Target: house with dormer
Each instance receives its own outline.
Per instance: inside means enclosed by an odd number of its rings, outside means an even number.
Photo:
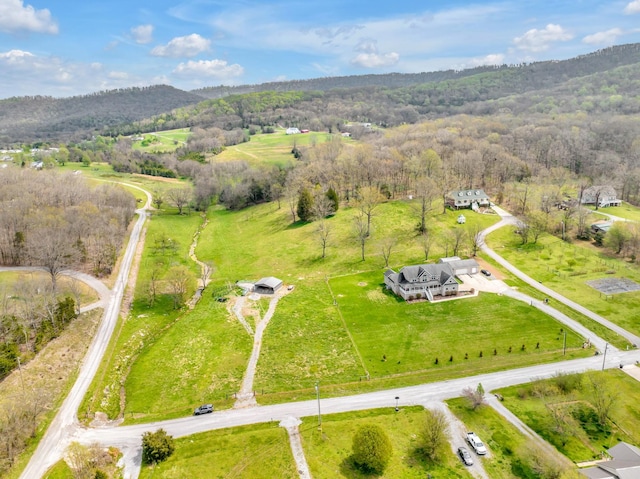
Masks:
[[[459,284],[456,278],[456,269],[461,263],[476,260],[461,260],[457,258],[451,261],[441,261],[436,264],[427,264],[408,266],[403,267],[398,273],[389,268],[384,274],[384,280],[386,288],[405,300],[426,299],[432,302],[435,296],[452,296],[458,294]],[[478,272],[477,262],[475,268],[463,268],[465,274],[472,274],[471,271]]]
[[[611,186],[607,185],[601,185],[599,186],[592,186],[585,189],[582,193],[580,200],[581,204],[591,204],[596,205],[599,207],[620,206],[622,202],[617,196],[615,189]]]
[[[462,209],[471,209],[475,211],[480,207],[490,206],[491,201],[487,194],[481,189],[469,189],[465,190],[454,190],[447,195],[446,201],[446,205],[455,210]]]

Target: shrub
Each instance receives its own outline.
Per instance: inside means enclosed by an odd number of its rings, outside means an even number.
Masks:
[[[149,464],[153,464],[164,461],[170,456],[171,456],[175,449],[173,437],[169,435],[162,429],[158,429],[155,433],[147,432],[143,434],[142,443],[142,458],[144,463]]]
[[[352,458],[357,467],[366,472],[381,474],[387,466],[392,454],[392,445],[390,440],[384,430],[376,425],[372,424],[360,427],[353,437],[353,442],[352,447],[353,453]]]

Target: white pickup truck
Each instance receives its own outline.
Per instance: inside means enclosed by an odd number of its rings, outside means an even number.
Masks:
[[[483,455],[487,454],[487,450],[485,446],[477,435],[473,432],[467,432],[467,441],[473,450],[479,455]]]

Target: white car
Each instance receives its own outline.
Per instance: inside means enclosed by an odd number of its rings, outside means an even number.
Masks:
[[[477,435],[473,432],[467,432],[467,441],[473,450],[479,455],[483,455],[487,454],[487,450],[485,446]]]

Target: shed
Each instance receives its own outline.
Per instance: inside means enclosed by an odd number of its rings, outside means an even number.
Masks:
[[[479,272],[479,266],[476,260],[472,259],[461,259],[458,257],[450,257],[448,258],[441,258],[437,263],[448,263],[451,267],[455,275],[458,276],[462,274],[472,275]]]
[[[266,277],[261,279],[255,283],[254,292],[262,294],[275,294],[283,285],[283,281],[277,278],[273,277]]]

